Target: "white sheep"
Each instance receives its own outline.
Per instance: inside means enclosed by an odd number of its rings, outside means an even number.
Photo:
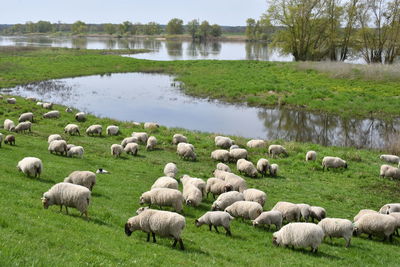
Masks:
[[[33,157],[26,157],[19,161],[17,165],[17,169],[22,172],[29,177],[40,177],[41,174],[43,170],[43,166],[42,162],[39,158]]]
[[[92,136],[95,134],[97,134],[101,136],[102,134],[102,126],[100,125],[93,125],[89,126],[86,130],[86,134]]]
[[[278,230],[281,228],[283,220],[283,217],[281,212],[272,210],[273,211],[262,212],[257,218],[252,221],[254,227],[255,226],[267,225],[269,230],[271,224],[275,225],[277,230]]]
[[[215,139],[215,145],[222,148],[228,148],[232,145],[234,144],[234,140],[230,139],[229,137],[221,136],[216,136]]]
[[[67,152],[72,148],[76,146],[77,145],[71,144],[67,144]]]
[[[229,153],[230,159],[231,161],[235,162],[240,159],[247,159],[248,155],[248,153],[246,149],[238,148],[234,148],[236,149],[230,149]]]
[[[315,161],[317,156],[317,152],[313,151],[308,151],[306,154],[306,161]]]
[[[400,212],[400,203],[388,203],[390,204],[386,204],[380,208],[379,213],[384,214],[389,214],[395,212]]]
[[[153,184],[151,188],[151,189],[158,188],[167,188],[174,189],[178,190],[178,182],[173,178],[166,176],[162,176],[164,177],[159,177]]]
[[[203,180],[199,178],[191,177],[187,175],[183,175],[183,177],[179,180],[183,183],[182,184],[184,188],[185,186],[191,184],[195,186],[201,191],[203,196],[207,195],[206,194],[206,182]]]
[[[242,193],[235,191],[231,191],[222,194],[214,201],[212,205],[212,209],[213,211],[218,210],[222,210],[222,211],[227,207],[238,201],[243,201],[244,199],[243,193]]]
[[[143,132],[133,132],[131,136],[134,137],[136,137],[138,141],[144,144],[147,143],[148,136],[147,133]]]
[[[290,246],[300,247],[304,248],[311,247],[312,252],[317,252],[320,244],[321,244],[324,237],[324,233],[321,227],[315,224],[311,223],[290,223],[281,228],[278,232],[273,233],[273,244],[276,246]]]
[[[175,163],[167,163],[164,168],[164,175],[174,178],[176,177],[178,170],[178,169]]]
[[[117,144],[113,144],[112,146],[111,144],[111,155],[117,157],[121,157],[119,156],[123,153],[124,149],[121,145]]]
[[[75,114],[75,118],[78,122],[82,122],[86,121],[86,114],[83,112],[79,112]]]
[[[49,135],[48,138],[48,143],[49,145],[52,141],[59,140],[63,140],[61,136],[62,135],[56,134],[51,134],[53,135]]]
[[[187,184],[183,186],[183,197],[186,204],[186,205],[195,207],[199,206],[202,200],[203,195],[201,190],[199,188],[192,184]]]
[[[308,220],[310,216],[310,210],[311,206],[307,204],[301,203],[300,204],[296,204],[299,208],[300,209],[301,217],[306,222],[308,222]]]
[[[194,149],[193,145],[186,143],[179,143],[177,147],[177,154],[182,158],[186,160],[189,159],[195,161],[197,156],[196,155],[194,151]]]
[[[257,218],[263,211],[263,209],[261,205],[255,202],[249,201],[238,201],[227,207],[224,211],[227,212],[234,217],[240,217],[244,219],[248,219],[253,220]]]
[[[231,172],[231,170],[229,166],[225,164],[220,162],[220,163],[217,164],[216,167],[217,170],[221,170],[227,172]]]
[[[16,99],[14,98],[7,98],[7,100],[6,100],[8,104],[16,104]]]
[[[119,127],[114,125],[111,125],[107,127],[106,130],[107,135],[111,135],[109,136],[113,135],[114,136],[119,134]]]
[[[87,211],[90,201],[91,195],[91,191],[84,186],[68,183],[58,183],[51,187],[50,190],[44,193],[42,198],[42,202],[45,209],[52,205],[60,205],[60,210],[61,212],[64,205],[66,208],[66,212],[68,215],[68,207],[72,207],[78,209],[81,213],[81,217],[84,213],[87,219],[88,215]]]
[[[211,152],[211,157],[212,159],[217,161],[228,162],[229,160],[230,155],[228,150],[219,149]]]
[[[60,112],[57,110],[53,110],[55,111],[46,112],[48,113],[43,114],[43,118],[59,118],[60,116]]]
[[[5,130],[10,131],[14,131],[15,129],[15,125],[13,121],[9,119],[5,119],[4,122],[4,124],[3,125]]]
[[[6,144],[15,145],[15,136],[11,135],[7,135],[4,140],[5,145]]]
[[[342,237],[345,239],[346,243],[345,247],[349,247],[353,233],[353,224],[350,220],[337,218],[324,218],[317,224],[323,229],[324,233],[324,237],[329,236],[330,238],[335,237]]]
[[[231,150],[241,148],[237,145],[234,145],[230,146],[229,150]]]
[[[68,146],[67,149],[67,157],[72,157],[76,156],[77,157],[82,158],[84,153],[84,148],[81,146],[74,146],[68,149]]]
[[[152,122],[145,122],[144,125],[144,129],[154,130],[158,128],[159,128],[159,124]]]
[[[39,101],[35,104],[38,106],[42,107],[43,104],[44,103]]]
[[[263,207],[267,199],[267,197],[266,193],[260,190],[252,188],[251,188],[243,191],[243,196],[244,194],[245,201],[251,201],[259,203],[262,207]]]
[[[85,187],[92,191],[94,186],[96,183],[96,174],[90,171],[74,171],[67,176],[64,180],[65,183],[70,183],[80,185]]]
[[[373,213],[378,214],[378,212],[374,210],[368,209],[363,209],[361,210],[360,210],[358,214],[354,217],[353,221],[355,222],[364,215],[366,214]]]
[[[274,210],[281,212],[283,217],[283,220],[285,220],[288,222],[292,222],[296,221],[296,222],[300,221],[301,211],[299,207],[295,204],[294,203],[281,201],[282,202],[277,202],[275,206],[271,209]]]
[[[394,233],[397,224],[395,219],[392,216],[383,214],[368,213],[360,217],[354,224],[354,232],[356,236],[358,236],[363,233],[368,234],[370,239],[374,235],[380,236],[384,235],[384,240],[390,239],[392,242],[392,234]]]
[[[233,190],[240,192],[242,192],[247,189],[247,184],[245,180],[241,177],[233,173],[217,170],[215,170],[214,173],[214,177],[221,179],[229,183],[233,186]]]
[[[181,192],[175,189],[165,188],[155,188],[151,190],[143,193],[140,198],[140,203],[141,205],[145,204],[149,204],[149,208],[152,205],[164,206],[168,206],[172,207],[175,211],[180,212],[182,211],[182,204],[184,200]]]
[[[348,165],[347,166],[347,162],[342,159],[338,157],[333,157],[327,156],[325,157],[324,157],[322,162],[323,170],[325,170],[325,167],[328,171],[329,169],[330,168],[342,168],[347,169]]]
[[[53,103],[42,103],[42,107],[46,109],[52,109],[53,105]]]
[[[129,143],[138,143],[138,139],[135,137],[127,137],[126,139],[125,137],[121,143],[121,144],[125,149],[125,146]]]
[[[277,164],[271,164],[270,167],[270,175],[273,176],[277,176],[279,171],[279,165]]]
[[[216,178],[209,178],[207,181],[206,186],[206,190],[207,198],[209,193],[212,193],[214,200],[216,195],[219,195],[226,192],[232,191],[232,185],[220,179]]]
[[[139,146],[137,143],[128,143],[123,149],[127,154],[131,154],[132,156],[136,156],[138,152]],[[121,147],[123,147],[122,145]]]
[[[400,161],[400,157],[395,155],[391,155],[383,154],[384,155],[380,155],[380,159],[390,163],[398,164]]]
[[[180,143],[187,143],[187,137],[181,134],[174,134],[173,137],[172,142],[175,146],[176,145]]]
[[[146,150],[154,150],[158,142],[157,141],[156,137],[152,136],[150,136],[147,140]]]
[[[382,165],[380,169],[380,176],[382,177],[394,179],[400,179],[400,169],[395,167],[393,167],[389,165]]]
[[[80,135],[79,126],[75,124],[68,124],[64,129],[64,133],[69,133],[67,134],[73,135],[77,134]]]
[[[132,124],[134,127],[141,127],[141,123],[133,121]]]
[[[327,215],[326,210],[324,208],[316,206],[311,206],[310,209],[310,216],[312,220],[313,223],[315,219],[319,221],[320,221],[326,217]]]
[[[24,132],[28,131],[31,132],[31,128],[32,124],[30,121],[24,121],[26,122],[22,122],[17,125],[14,130],[18,133],[19,132]]]
[[[239,159],[237,162],[237,169],[239,172],[251,177],[257,177],[258,172],[256,168],[253,163],[244,159]]]
[[[286,150],[283,146],[279,145],[270,145],[268,149],[268,152],[270,156],[274,158],[274,157],[278,155],[283,154],[286,156],[288,156],[288,154]]]
[[[268,160],[264,158],[260,158],[257,162],[256,167],[258,172],[263,176],[265,176],[269,170],[270,169],[270,165]]]
[[[51,142],[48,147],[48,151],[52,154],[54,153],[58,154],[59,153],[62,155],[67,155],[67,145],[66,141],[62,140],[55,140]]]
[[[29,112],[21,114],[18,120],[20,122],[28,121],[33,122],[34,118],[34,114],[32,112]]]
[[[266,147],[266,142],[264,140],[254,139],[247,142],[247,147],[252,148],[262,148]]]
[[[209,230],[211,231],[213,225],[216,232],[219,233],[218,228],[216,227],[221,226],[226,230],[226,235],[232,236],[231,235],[230,227],[230,223],[234,218],[229,213],[222,211],[208,211],[203,215],[199,218],[195,220],[195,223],[197,227],[199,227],[205,224],[209,226]]]

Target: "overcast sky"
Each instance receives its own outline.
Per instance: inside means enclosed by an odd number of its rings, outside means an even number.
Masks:
[[[246,19],[250,17],[255,18],[259,18],[266,10],[266,0],[115,0],[111,1],[99,0],[0,0],[0,24],[6,24],[23,23],[30,21],[46,20],[54,23],[59,21],[69,23],[79,20],[89,23],[120,23],[124,21],[140,22],[145,23],[154,21],[165,25],[170,19],[175,17],[183,19],[185,24],[188,21],[194,19],[207,20],[213,24],[236,26],[245,24]]]

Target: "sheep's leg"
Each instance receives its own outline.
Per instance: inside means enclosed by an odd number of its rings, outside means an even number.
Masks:
[[[372,235],[370,233],[368,236],[368,239],[372,239]]]
[[[224,227],[226,231],[226,235],[228,236],[232,236],[231,232],[229,227]]]
[[[175,248],[178,240],[174,238],[174,242],[172,246],[173,247]]]
[[[215,229],[218,234],[219,232],[217,226],[214,225],[214,229]]]
[[[155,234],[156,233],[152,232],[153,243],[156,243],[156,239]]]
[[[149,242],[150,240],[150,233],[147,233],[147,240],[145,241]]]
[[[70,214],[68,212],[68,208],[69,207],[65,206],[66,210],[66,214]]]
[[[212,231],[212,225],[210,223],[209,228],[209,230]]]
[[[60,212],[62,212],[62,206],[64,205],[60,205]]]
[[[344,247],[348,248],[350,245],[351,238],[347,238],[346,241],[346,246]]]
[[[398,237],[399,235],[399,228],[397,228],[395,232]]]
[[[183,250],[184,250],[184,247],[183,242],[181,238],[179,238],[180,249]]]

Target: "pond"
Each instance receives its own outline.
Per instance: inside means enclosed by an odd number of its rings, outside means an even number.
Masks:
[[[226,104],[218,101],[195,98],[184,94],[179,88],[179,84],[171,76],[159,74],[127,73],[98,76],[92,76],[46,81],[7,89],[3,89],[3,93],[36,98],[73,107],[99,116],[113,118],[124,121],[153,121],[169,127],[179,127],[192,130],[242,136],[250,138],[277,139],[283,139],[289,141],[310,142],[330,146],[351,146],[359,148],[384,148],[400,132],[400,117],[390,122],[372,118],[366,119],[344,118],[337,116],[315,113],[304,111],[273,108],[258,108],[241,105]]]

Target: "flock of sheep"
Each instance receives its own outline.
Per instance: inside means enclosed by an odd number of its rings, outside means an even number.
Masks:
[[[140,208],[136,211],[137,215],[128,219],[125,225],[125,233],[129,236],[134,231],[139,230],[147,233],[147,242],[152,237],[154,243],[157,235],[174,239],[173,247],[179,242],[180,248],[184,249],[181,234],[185,227],[185,218],[182,214],[184,204],[196,208],[210,193],[215,200],[212,204],[209,211],[195,221],[196,226],[208,225],[210,232],[214,228],[218,233],[218,227],[223,227],[227,235],[231,235],[230,222],[235,218],[252,221],[253,226],[275,226],[277,230],[273,235],[273,244],[283,246],[310,247],[315,253],[325,237],[343,237],[346,241],[346,248],[350,245],[352,235],[364,234],[382,236],[386,239],[391,239],[400,226],[400,203],[386,204],[379,211],[369,210],[362,210],[354,217],[354,221],[338,218],[329,218],[324,208],[303,203],[279,202],[269,211],[264,211],[264,206],[267,200],[267,193],[255,188],[248,188],[245,178],[233,173],[226,163],[236,162],[237,171],[246,176],[253,177],[270,175],[277,176],[279,169],[278,164],[271,164],[267,158],[260,158],[255,165],[248,160],[248,151],[236,145],[230,137],[216,136],[214,142],[217,149],[211,152],[211,158],[218,162],[212,177],[206,180],[185,175],[177,180],[178,166],[172,162],[165,164],[164,175],[157,179],[148,191],[143,193],[139,200],[140,204],[149,206]],[[67,214],[69,207],[77,208],[86,218],[93,188],[96,183],[96,174],[89,171],[74,171],[60,183],[56,184],[43,194],[42,201],[44,208],[54,205],[65,206]],[[156,149],[157,139],[153,136],[148,136],[146,132],[134,132],[131,136],[124,139],[120,144],[111,144],[111,156],[119,157],[123,152],[136,156],[138,152],[139,144],[146,144],[146,150]],[[84,147],[66,143],[59,134],[53,134],[48,137],[48,152],[71,156],[83,157]],[[176,148],[178,156],[186,160],[196,160],[196,149],[183,134],[175,134],[171,139]],[[17,163],[18,170],[31,177],[39,177],[43,170],[43,164],[39,158],[27,157]],[[4,121],[4,130],[18,132],[31,131],[34,115],[30,112],[21,114],[17,127],[9,118]],[[347,162],[339,157],[327,157],[322,160],[322,168],[347,168]],[[381,168],[380,176],[395,179],[400,179],[399,168],[384,164]],[[267,153],[272,159],[281,155],[288,156],[286,149],[280,145],[269,145]],[[92,125],[86,129],[86,134],[90,136],[102,134],[102,125]],[[71,135],[80,135],[79,125],[69,123],[63,130]],[[250,148],[265,148],[267,144],[264,140],[250,140],[246,146]],[[400,158],[393,155],[381,155],[381,159],[390,163],[399,164]],[[0,147],[3,140],[7,144],[15,144],[15,136],[0,134]],[[108,135],[119,135],[119,127],[111,124],[106,131]],[[317,152],[309,151],[305,156],[305,161],[317,161]],[[60,111],[51,111],[44,114],[43,118],[60,118]],[[86,120],[85,113],[79,112],[74,117],[79,123]],[[156,123],[145,123],[143,128],[153,130],[159,127]],[[175,212],[153,209],[150,207],[171,207]],[[37,102],[43,107],[51,109],[53,104]],[[8,103],[15,104],[15,98],[12,102],[7,99]],[[68,107],[65,112],[73,112]],[[179,182],[183,189],[179,192]]]

